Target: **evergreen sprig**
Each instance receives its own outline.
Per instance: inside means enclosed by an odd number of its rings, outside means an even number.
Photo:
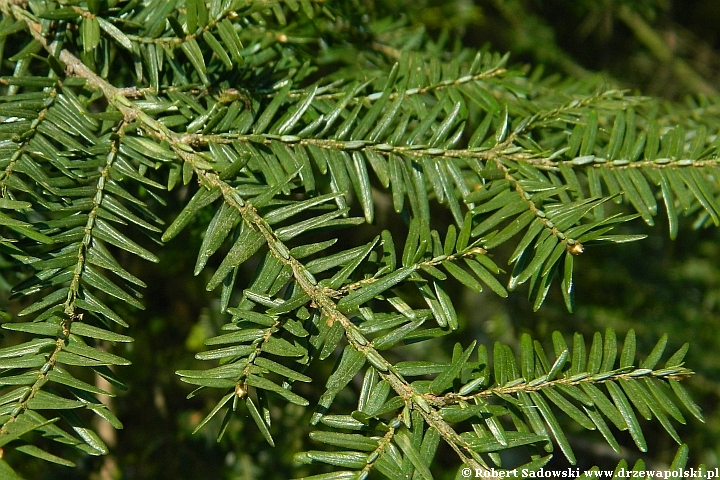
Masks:
[[[159,259],[143,244],[169,242],[205,210],[211,211],[193,273],[198,276],[214,259],[207,290],[220,289],[220,309],[232,318],[196,358],[220,363],[205,370],[179,370],[178,375],[198,390],[221,389],[223,396],[197,428],[224,411],[219,439],[234,416],[247,412],[271,446],[269,401],[277,397],[304,407],[310,402],[292,390],[294,382],[311,382],[307,366],[339,356],[322,392],[311,423],[333,429],[312,431],[311,438],[332,448],[297,454],[298,461],[326,463],[345,469],[312,478],[364,478],[374,470],[390,478],[432,478],[431,463],[441,439],[471,468],[505,467],[498,452],[526,446],[528,469],[547,464],[556,445],[571,464],[576,460],[557,409],[588,430],[596,430],[619,453],[613,430],[628,431],[641,452],[648,448],[637,418],[656,419],[678,444],[682,443],[669,418],[685,424],[678,403],[700,420],[701,413],[679,382],[693,373],[682,365],[687,345],[658,368],[666,341],[665,336],[642,362],[636,361],[634,332],[630,331],[620,350],[613,330],[594,337],[589,350],[578,333],[569,348],[560,334],[553,334],[553,356],[526,334],[520,340],[519,362],[509,346],[496,344],[490,356],[485,345],[455,345],[450,363],[395,360],[394,347],[444,336],[459,328],[447,281],[451,277],[477,293],[486,287],[503,297],[526,282],[533,307],[539,308],[557,276],[568,308],[572,308],[574,258],[591,244],[635,241],[643,235],[614,234],[612,229],[639,217],[652,226],[660,202],[675,238],[680,214],[695,217],[697,227],[720,223],[716,176],[718,166],[717,105],[706,99],[689,110],[596,85],[596,79],[564,84],[508,65],[508,55],[460,50],[447,60],[438,45],[416,33],[365,32],[354,47],[367,49],[361,67],[343,57],[339,31],[355,28],[353,13],[329,2],[283,1],[19,2],[0,0],[0,48],[5,76],[0,77],[0,199],[3,255],[24,266],[24,278],[13,287],[13,295],[28,304],[3,328],[27,333],[32,340],[0,349],[0,446],[66,465],[73,463],[37,446],[54,440],[95,456],[109,450],[87,423],[92,412],[119,429],[123,425],[97,397],[113,393],[94,386],[91,377],[100,374],[116,388],[124,387],[111,367],[129,364],[103,344],[133,341],[119,332],[127,305],[143,309],[140,289],[146,285],[117,260],[129,254],[155,263]],[[382,199],[408,227],[401,238],[385,229],[367,243],[354,242],[352,231],[374,222]],[[333,399],[364,371],[357,411],[334,413]],[[190,198],[166,228],[165,193],[183,184],[192,192]],[[506,286],[495,254],[510,242],[516,247],[507,260],[512,269]],[[431,212],[438,204],[448,209],[452,222],[438,227]],[[238,279],[238,271],[252,258],[257,259],[251,280]],[[681,447],[674,468],[684,466],[688,452]],[[4,478],[14,478],[9,465],[0,459]]]

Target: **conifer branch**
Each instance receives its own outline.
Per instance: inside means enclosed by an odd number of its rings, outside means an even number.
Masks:
[[[154,5],[128,3],[121,18],[97,3],[39,6],[1,0],[0,44],[8,37],[30,41],[10,61],[16,71],[0,80],[7,94],[0,97],[0,209],[0,224],[21,240],[0,238],[2,251],[36,273],[12,288],[14,297],[45,293],[18,315],[35,314],[33,321],[4,323],[3,328],[35,336],[29,343],[0,349],[0,363],[10,392],[0,396],[0,447],[17,439],[17,450],[66,465],[73,464],[31,444],[37,434],[91,454],[106,453],[107,447],[72,409],[90,410],[120,429],[121,423],[95,396],[112,394],[71,375],[62,365],[85,367],[123,387],[107,366],[130,363],[92,343],[133,341],[109,329],[112,324],[128,325],[104,298],[141,308],[139,288],[146,285],[121,266],[105,243],[151,262],[159,259],[127,235],[130,226],[157,233],[168,242],[213,204],[193,273],[197,276],[222,255],[206,287],[210,291],[222,286],[219,311],[233,316],[224,333],[204,342],[223,347],[196,354],[196,360],[220,360],[217,368],[177,371],[182,380],[203,389],[222,389],[226,393],[195,430],[202,428],[223,408],[226,412],[218,440],[241,403],[271,446],[269,393],[305,408],[310,402],[293,391],[293,383],[315,381],[303,373],[310,363],[338,356],[310,422],[361,433],[314,430],[310,438],[348,451],[309,451],[295,456],[302,463],[322,462],[355,470],[337,475],[433,478],[429,466],[441,438],[472,470],[500,466],[502,450],[527,445],[532,469],[542,468],[552,456],[537,453],[557,445],[570,463],[577,461],[554,407],[588,430],[598,430],[613,449],[620,450],[611,429],[628,430],[639,450],[648,448],[636,415],[656,419],[675,441],[682,442],[669,418],[685,423],[675,398],[696,418],[703,416],[679,382],[694,373],[683,366],[686,345],[658,367],[668,339],[663,337],[643,362],[635,362],[635,333],[630,330],[620,352],[614,329],[594,336],[588,352],[582,335],[575,334],[571,351],[560,333],[553,334],[554,360],[526,333],[518,340],[519,353],[497,342],[490,358],[486,346],[455,344],[449,361],[395,361],[395,347],[446,335],[461,327],[448,287],[454,280],[479,293],[487,286],[501,297],[528,280],[534,308],[540,308],[556,275],[568,309],[572,310],[573,258],[591,243],[635,241],[642,236],[607,234],[616,225],[640,216],[651,225],[662,195],[673,236],[677,233],[677,208],[698,216],[697,224],[720,223],[720,210],[712,173],[717,163],[718,142],[696,118],[669,129],[651,101],[616,90],[597,91],[591,83],[558,89],[507,65],[507,55],[461,52],[451,62],[438,61],[437,45],[402,47],[403,33],[385,47],[375,38],[366,43],[398,61],[392,67],[363,70],[356,81],[315,79],[318,63],[293,45],[321,41],[348,20],[304,22],[296,12],[333,14],[319,0],[255,1],[238,10],[235,2],[185,0],[171,15]],[[408,228],[385,230],[360,247],[325,233],[375,223],[376,201],[383,194]],[[171,190],[182,181],[191,197],[163,234],[152,202],[165,203],[153,190]],[[353,415],[330,415],[336,397],[367,366]],[[513,266],[507,288],[498,281],[501,270],[488,254],[522,233],[509,263]],[[125,62],[122,79],[136,87],[117,87],[110,79],[110,59]],[[255,270],[235,307],[236,280],[241,266]],[[606,212],[604,202],[624,199],[638,215]],[[445,206],[455,222],[434,219],[434,204]],[[46,420],[37,410],[57,410],[57,418]],[[143,30],[137,18],[154,26]]]

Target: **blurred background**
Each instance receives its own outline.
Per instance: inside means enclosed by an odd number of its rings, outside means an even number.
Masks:
[[[288,479],[310,471],[293,462],[293,453],[318,447],[307,438],[310,411],[278,402],[273,407],[275,448],[269,448],[253,423],[233,422],[219,445],[215,440],[219,425],[214,421],[194,436],[190,433],[219,399],[212,393],[185,399],[191,389],[173,373],[178,369],[209,368],[192,357],[204,348],[203,340],[216,334],[227,319],[218,314],[218,300],[203,288],[208,278],[190,277],[201,236],[210,218],[209,210],[178,238],[161,249],[155,246],[151,249],[161,257],[161,269],[129,257],[125,267],[147,283],[145,312],[127,311],[125,315],[136,341],[121,353],[134,363],[120,372],[130,388],[113,399],[114,409],[126,428],[105,434],[114,454],[108,458],[85,458],[75,470],[27,461],[20,471],[29,479]],[[534,313],[522,287],[503,301],[491,293],[476,295],[454,289],[462,326],[456,334],[418,347],[405,347],[408,357],[419,347],[429,358],[448,360],[454,342],[475,338],[490,346],[496,339],[514,346],[521,333],[548,340],[553,329],[562,331],[568,340],[576,330],[590,340],[594,332],[613,327],[621,340],[631,327],[637,332],[638,351],[645,356],[664,332],[670,336],[666,357],[688,341],[692,345],[685,364],[698,373],[686,383],[705,415],[705,425],[691,418],[677,430],[690,447],[690,465],[720,466],[720,354],[720,228],[693,230],[691,219],[682,224],[678,239],[670,242],[663,212],[651,230],[639,221],[625,228],[631,233],[650,233],[645,241],[588,250],[575,261],[576,312],[568,313],[556,285],[539,311]],[[426,30],[431,37],[471,47],[512,52],[510,64],[544,65],[545,74],[583,78],[598,77],[607,84],[676,102],[715,95],[720,89],[720,2],[707,0],[357,0],[346,2],[374,19],[393,17],[403,25]],[[677,446],[657,422],[641,421],[651,453],[641,454],[626,433],[615,434],[623,446],[623,456],[631,463],[642,457],[654,469],[669,465]],[[596,465],[612,469],[620,459],[596,433],[567,427],[581,469]],[[456,457],[451,451],[440,450],[435,478],[455,478]],[[355,391],[343,391],[334,408],[349,412],[356,403]],[[168,213],[176,210],[188,192],[183,188],[168,195]],[[294,387],[313,403],[322,391],[313,384]],[[323,382],[333,365],[312,366],[308,374]],[[554,469],[566,466],[557,454]],[[507,258],[509,252],[498,251],[497,258]],[[7,284],[0,298],[7,298]]]

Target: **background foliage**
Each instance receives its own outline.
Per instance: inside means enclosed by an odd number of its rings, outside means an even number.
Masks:
[[[255,91],[229,92],[228,104],[257,103],[257,92],[269,92],[278,75],[295,75],[307,85],[319,79],[363,79],[365,72],[388,68],[401,57],[401,46],[414,45],[430,57],[467,47],[485,52],[511,51],[509,66],[543,81],[545,89],[581,93],[619,87],[658,97],[661,111],[680,125],[687,121],[708,124],[709,136],[717,131],[717,22],[720,11],[714,2],[612,1],[517,1],[457,2],[338,2],[328,5],[334,21],[322,16],[321,4],[308,4],[323,21],[306,22],[285,3],[271,12],[259,11],[240,32],[249,67],[226,79],[223,89],[251,83]],[[98,434],[112,449],[109,457],[82,456],[75,470],[33,460],[19,452],[8,451],[5,459],[27,478],[283,478],[318,472],[314,466],[302,466],[293,459],[296,452],[317,449],[319,444],[309,439],[311,410],[286,402],[273,402],[271,430],[276,446],[271,449],[250,417],[235,419],[217,444],[221,414],[195,435],[190,434],[220,398],[212,393],[185,398],[190,391],[174,372],[210,368],[192,355],[207,350],[206,339],[219,335],[228,315],[220,315],[221,299],[205,288],[221,261],[211,257],[208,268],[195,277],[197,252],[206,247],[202,239],[215,211],[206,208],[174,239],[161,248],[132,230],[140,255],[113,250],[123,267],[145,283],[143,311],[121,304],[116,307],[135,342],[113,350],[133,363],[116,371],[128,388],[112,399],[112,409],[125,428],[109,431],[98,421]],[[698,373],[685,383],[704,413],[706,424],[689,418],[688,425],[676,425],[679,435],[690,447],[690,464],[720,465],[720,426],[716,408],[718,397],[717,325],[720,294],[717,229],[693,211],[672,228],[663,213],[653,217],[658,225],[650,229],[639,219],[623,224],[618,233],[651,235],[643,241],[591,248],[575,259],[575,313],[569,314],[557,284],[551,289],[543,306],[534,313],[535,297],[528,300],[522,287],[503,300],[487,288],[481,293],[451,288],[460,328],[442,339],[404,348],[397,359],[450,360],[455,341],[467,346],[471,337],[488,346],[499,340],[519,352],[521,334],[528,333],[551,349],[550,333],[558,329],[568,338],[581,331],[587,339],[612,327],[621,339],[634,328],[640,353],[648,354],[664,332],[668,334],[670,353],[691,342],[685,364]],[[82,60],[119,87],[158,87],[165,73],[148,70],[150,50],[134,51],[136,40],[153,29],[151,18],[165,18],[171,10],[116,24],[131,37],[124,37],[106,25],[96,24],[68,7],[44,20],[80,24],[79,29],[66,31]],[[658,422],[642,422],[649,454],[639,453],[628,433],[617,434],[625,458],[632,462],[642,457],[650,466],[665,467],[673,459],[677,446]],[[175,169],[176,188],[168,194],[153,191],[151,184],[132,192],[169,223],[193,194],[196,181],[182,185],[187,172]],[[620,458],[597,436],[569,426],[566,431],[582,469],[595,465],[613,469]],[[5,41],[2,78],[32,74],[41,51],[35,45]],[[369,232],[354,231],[358,240],[345,248],[368,242],[384,227],[401,240],[406,232],[388,200],[377,200],[373,211],[375,227]],[[333,365],[316,361],[306,373],[314,380],[309,384],[294,383],[293,390],[316,406]],[[4,299],[10,296],[12,286],[32,275],[5,252]],[[454,478],[457,459],[447,446],[441,446],[433,472],[437,478]],[[340,413],[354,410],[361,385],[360,377],[338,395],[332,408]],[[135,8],[140,2],[78,3],[91,14]],[[188,46],[170,67],[193,75],[202,69]],[[13,9],[23,4],[3,2],[3,38],[14,39]],[[454,222],[453,212],[432,204],[433,226]],[[18,298],[5,306],[9,320],[37,299]],[[214,100],[187,87],[201,105],[187,117],[211,109]],[[148,99],[148,113],[166,117],[166,125],[188,122],[154,108]],[[6,330],[2,347],[28,341],[26,336]],[[493,251],[496,259],[508,259],[516,245],[512,242]],[[286,59],[283,65],[266,68],[265,50]],[[253,260],[242,267],[238,278],[249,278],[257,265]],[[304,71],[300,58],[316,58],[317,71]],[[118,119],[99,115],[90,121],[90,129]],[[547,468],[566,467],[566,460],[558,453]],[[352,203],[354,214],[367,217],[369,212]],[[288,15],[287,27],[280,24],[279,8]],[[158,256],[160,268],[140,258]],[[42,4],[29,2],[35,13],[46,10]],[[101,100],[94,105],[96,115],[106,109]],[[677,231],[677,240],[669,241],[667,231]],[[208,118],[198,120],[197,131],[205,127]],[[10,81],[4,95],[17,92]],[[178,89],[178,103],[185,102],[182,89]],[[510,275],[499,275],[504,285]]]

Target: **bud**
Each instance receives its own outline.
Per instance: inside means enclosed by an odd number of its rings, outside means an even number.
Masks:
[[[581,254],[582,252],[583,254],[584,249],[583,245],[579,242],[575,242],[571,244],[568,241],[567,248],[566,246],[567,251],[576,256]]]

